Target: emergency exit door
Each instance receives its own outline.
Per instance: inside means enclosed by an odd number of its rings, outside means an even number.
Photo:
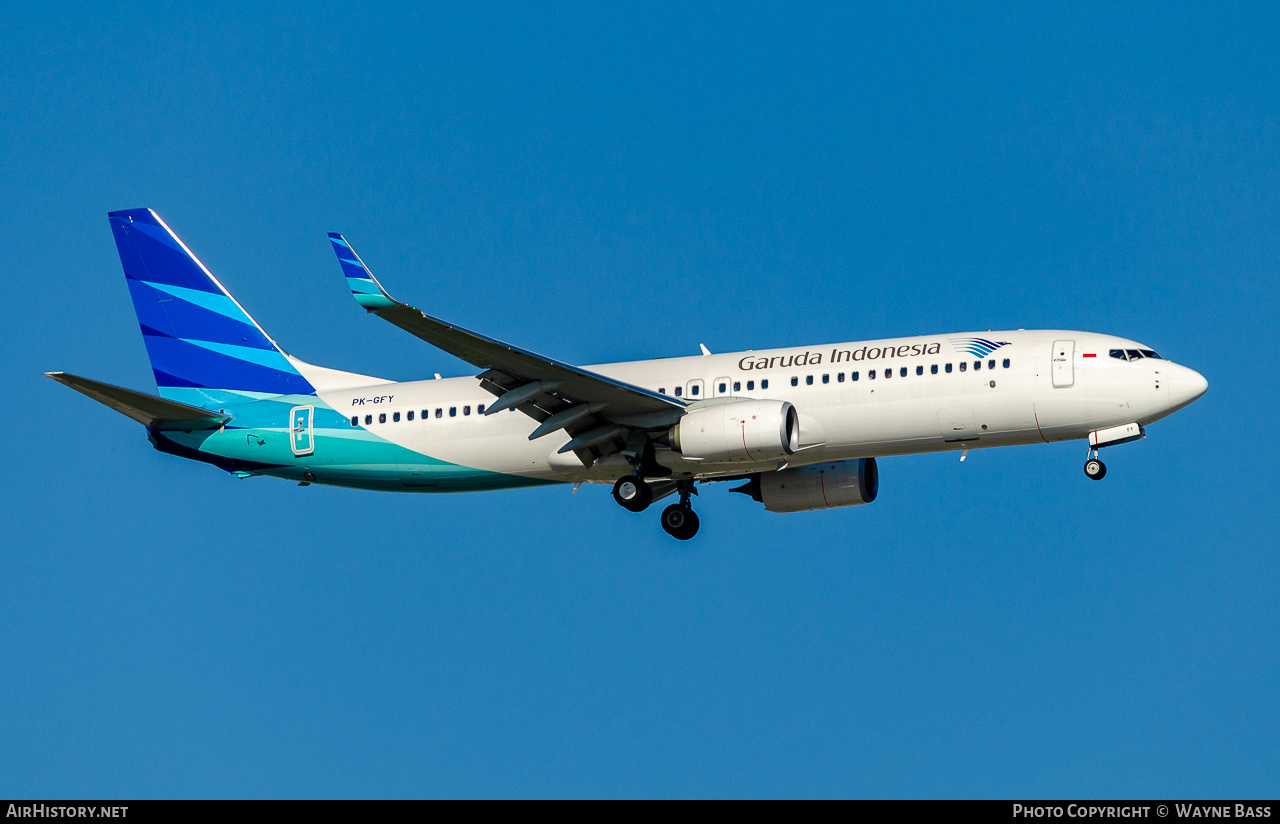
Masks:
[[[314,451],[313,442],[313,423],[314,407],[310,406],[292,408],[290,417],[291,445],[293,453],[299,457],[309,455]]]
[[[1053,387],[1071,387],[1074,383],[1074,340],[1060,340],[1053,343],[1051,362],[1052,383]]]

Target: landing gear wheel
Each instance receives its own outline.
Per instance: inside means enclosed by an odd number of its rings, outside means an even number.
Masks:
[[[689,506],[674,503],[663,511],[661,520],[663,529],[670,535],[679,540],[689,540],[697,534],[699,527],[699,519]]]
[[[644,480],[631,476],[622,476],[615,484],[613,488],[613,497],[618,504],[633,512],[640,512],[647,508],[652,501],[654,495],[651,488]]]
[[[1100,480],[1105,477],[1107,469],[1104,463],[1100,460],[1096,458],[1090,458],[1086,463],[1084,467],[1085,474],[1091,479],[1096,480]]]

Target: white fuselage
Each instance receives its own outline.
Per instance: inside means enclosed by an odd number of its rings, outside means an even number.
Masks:
[[[1204,379],[1194,371],[1160,358],[1120,359],[1108,356],[1111,350],[1146,350],[1134,341],[1095,333],[1055,330],[1021,330],[940,335],[595,365],[588,370],[694,404],[725,396],[789,401],[799,413],[801,449],[785,462],[790,466],[850,459],[1047,442],[1089,437],[1090,432],[1128,423],[1149,424],[1188,404],[1204,391]],[[320,398],[381,438],[419,454],[466,467],[548,481],[611,481],[631,468],[619,453],[585,467],[573,453],[557,454],[570,437],[562,431],[531,441],[527,438],[538,422],[515,410],[484,416],[478,408],[495,400],[472,376],[317,391]],[[716,464],[689,461],[670,449],[659,447],[656,459],[680,476],[702,478],[779,468],[776,460],[766,465]],[[988,352],[980,343],[975,354],[973,339],[1001,345]]]

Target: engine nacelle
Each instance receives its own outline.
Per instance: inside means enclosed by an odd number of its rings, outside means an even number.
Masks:
[[[745,486],[734,489],[764,503],[766,510],[774,512],[798,512],[858,505],[873,502],[878,494],[878,470],[875,458],[825,463],[754,475]]]
[[[773,400],[743,400],[728,399],[722,403],[715,402],[690,409],[669,432],[670,445],[687,460],[717,462],[758,462],[778,460],[796,452],[799,447],[799,422],[795,409],[789,402]]]

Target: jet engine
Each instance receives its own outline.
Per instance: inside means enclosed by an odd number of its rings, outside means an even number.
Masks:
[[[746,494],[765,505],[766,510],[774,512],[797,512],[858,505],[873,502],[878,494],[878,470],[875,458],[825,463],[752,475],[747,485],[731,490]]]
[[[789,402],[773,400],[745,400],[727,399],[727,402],[692,407],[669,432],[667,440],[686,460],[716,462],[758,462],[779,460],[799,449],[799,421],[794,407]]]

